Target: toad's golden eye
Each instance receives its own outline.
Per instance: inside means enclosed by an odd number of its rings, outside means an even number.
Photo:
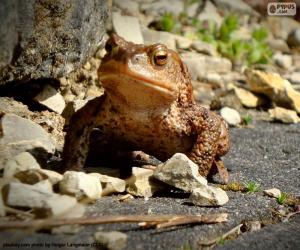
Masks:
[[[168,52],[167,48],[163,45],[159,45],[155,47],[151,52],[152,63],[159,66],[162,66],[166,64],[168,60]]]

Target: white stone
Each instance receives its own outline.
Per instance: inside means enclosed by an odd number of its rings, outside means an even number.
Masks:
[[[104,191],[108,193],[119,192],[124,192],[125,190],[126,183],[124,180],[106,175],[104,175],[97,173],[89,173],[88,175],[96,177],[101,182],[102,186],[102,191]]]
[[[40,169],[40,167],[37,161],[36,160],[30,153],[26,152],[23,152],[8,160],[4,163],[4,170],[3,177],[5,178],[9,178],[15,176],[13,175],[19,172],[31,169]]]
[[[286,69],[290,69],[292,66],[292,57],[289,55],[285,55],[280,53],[276,53],[273,57],[274,61],[278,66],[283,68]]]
[[[127,192],[132,195],[142,197],[151,197],[157,191],[161,189],[161,187],[159,184],[155,183],[155,180],[152,180],[153,174],[153,170],[149,169],[145,169],[136,167],[132,167],[132,175],[128,181],[128,186],[126,189]]]
[[[86,197],[90,198],[92,200],[98,199],[101,197],[102,189],[101,184],[97,178],[95,177],[82,172],[72,171],[68,171],[63,174],[63,178],[59,183],[59,188],[61,192],[65,194],[73,195],[78,199],[82,199],[80,198]]]
[[[279,189],[275,188],[271,188],[271,189],[264,190],[263,192],[267,195],[274,198],[277,198],[281,196],[281,191]]]
[[[157,43],[160,43],[165,45],[170,49],[176,50],[176,46],[175,35],[172,34],[168,32],[151,30],[152,29],[144,29],[142,32],[144,39],[145,44],[149,45]]]
[[[132,42],[138,44],[143,44],[144,42],[140,26],[139,21],[136,17],[128,16],[124,16],[122,15],[118,12],[114,12],[112,15],[112,21],[114,30],[116,33],[127,41]]]
[[[241,123],[241,117],[239,113],[239,112],[234,109],[228,107],[224,107],[220,110],[220,114],[225,121],[230,125],[235,126]]]
[[[9,159],[20,153],[27,151],[34,152],[38,151],[39,154],[44,153],[42,154],[46,155],[54,153],[56,147],[54,141],[50,137],[48,133],[39,125],[27,119],[25,119],[16,115],[7,113],[0,118],[0,125],[2,132],[2,137],[0,137],[0,164],[5,159]]]
[[[51,110],[56,112],[60,115],[63,111],[65,107],[65,102],[63,97],[62,96],[56,89],[49,85],[46,85],[43,89],[34,99],[41,104],[45,106]]]
[[[94,237],[97,243],[99,243],[105,247],[105,249],[115,250],[119,250],[125,248],[127,243],[127,235],[123,233],[116,231],[104,232],[100,231],[102,232],[96,232],[94,235]]]
[[[176,153],[168,160],[164,163],[158,166],[154,173],[154,177],[159,180],[168,184],[175,187],[188,192],[192,192],[193,189],[203,186],[207,186],[207,181],[204,177],[199,174],[198,166],[193,162],[185,155],[181,153]]]
[[[289,81],[293,84],[300,84],[300,72],[293,72],[287,77]]]
[[[221,206],[227,203],[229,199],[225,191],[220,188],[211,186],[201,186],[203,187],[197,188],[192,190],[192,192],[190,196],[190,200],[196,205],[201,206]]]
[[[276,39],[272,38],[267,41],[269,46],[275,51],[279,51],[283,53],[289,53],[290,51],[290,49],[285,41],[286,40],[280,39]]]
[[[272,119],[283,122],[284,123],[299,123],[300,121],[300,119],[297,114],[294,110],[289,110],[284,108],[278,107],[277,107],[273,109],[269,109],[268,111]]]
[[[221,15],[219,14],[218,10],[211,1],[206,1],[205,5],[202,11],[198,16],[197,19],[201,21],[201,22],[206,21],[212,21],[216,23],[218,27],[220,27],[222,23],[223,19]]]
[[[29,208],[38,209],[38,213],[44,216],[56,216],[61,215],[66,212],[69,212],[77,203],[76,198],[65,195],[61,195],[49,192],[44,190],[40,190],[39,186],[30,185],[21,183],[9,183],[7,186],[7,194],[6,203],[8,206],[19,207],[24,207]]]

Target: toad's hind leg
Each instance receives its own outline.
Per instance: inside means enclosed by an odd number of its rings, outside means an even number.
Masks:
[[[105,95],[100,96],[91,100],[83,107],[72,116],[69,124],[69,128],[66,137],[63,152],[63,164],[62,171],[73,170],[78,171],[82,169],[85,163],[87,157],[89,144],[89,140],[90,134],[92,130],[97,124],[99,114],[101,111],[105,97]]]

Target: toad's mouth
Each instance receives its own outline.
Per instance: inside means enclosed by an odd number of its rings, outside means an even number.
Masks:
[[[121,72],[111,72],[99,71],[99,77],[104,89],[108,90],[117,88],[121,86],[131,88],[134,92],[134,89],[142,88],[149,91],[158,93],[169,99],[173,99],[176,95],[176,89],[170,85],[172,84],[162,82],[147,78],[138,74],[126,72],[126,74]]]

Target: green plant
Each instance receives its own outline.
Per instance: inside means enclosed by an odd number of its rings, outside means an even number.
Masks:
[[[184,245],[180,247],[180,250],[192,250],[192,247],[187,243],[184,244]]]
[[[171,13],[164,13],[162,16],[161,20],[160,21],[160,28],[165,31],[170,32],[172,32],[174,29],[176,22],[176,20],[173,14]]]
[[[242,117],[242,119],[244,123],[244,124],[249,125],[251,122],[252,124],[253,119],[251,115],[246,115]]]
[[[260,189],[260,184],[257,183],[253,181],[248,181],[250,182],[247,182],[243,185],[245,185],[245,190],[247,193],[251,193],[258,192]]]
[[[220,245],[224,245],[226,240],[226,238],[224,237],[220,237],[220,238],[217,243]]]
[[[289,196],[285,193],[281,193],[280,196],[279,195],[276,199],[279,204],[282,205],[285,203],[288,197]]]

